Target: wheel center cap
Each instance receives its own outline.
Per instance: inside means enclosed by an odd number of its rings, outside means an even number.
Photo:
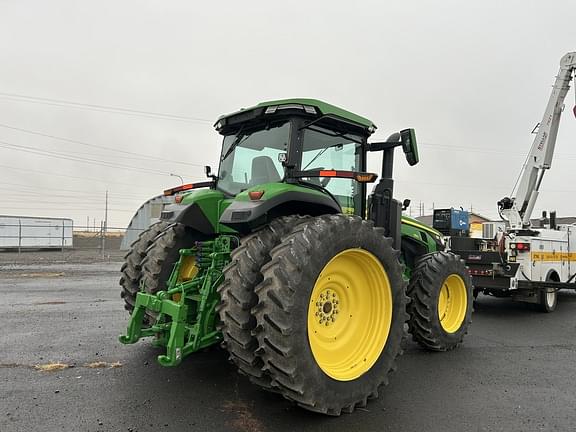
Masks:
[[[328,289],[321,292],[319,296],[316,300],[316,311],[315,315],[317,318],[319,324],[323,324],[329,326],[335,322],[337,317],[339,313],[339,297],[336,292]]]

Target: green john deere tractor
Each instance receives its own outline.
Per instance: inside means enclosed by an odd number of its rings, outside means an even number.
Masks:
[[[455,348],[462,340],[470,323],[472,308],[472,284],[463,260],[444,249],[441,233],[401,215],[404,206],[393,198],[393,159],[395,147],[401,146],[410,165],[419,162],[414,130],[408,129],[392,135],[386,142],[367,142],[376,126],[367,119],[321,101],[306,99],[269,101],[219,118],[215,128],[224,137],[218,175],[213,175],[207,166],[208,182],[185,185],[164,192],[177,200],[163,211],[160,219],[134,242],[122,268],[122,296],[131,315],[127,331],[119,340],[127,344],[149,336],[166,352],[157,359],[164,366],[177,366],[187,355],[220,342],[240,371],[255,384],[277,393],[307,409],[331,415],[349,412],[377,396],[380,386],[387,383],[401,349],[406,322],[414,340],[427,349],[441,352]],[[367,183],[375,181],[378,175],[366,172],[367,152],[383,152],[381,179],[367,199]]]

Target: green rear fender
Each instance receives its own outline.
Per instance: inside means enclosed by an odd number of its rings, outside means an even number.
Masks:
[[[335,213],[340,213],[342,210],[339,204],[327,194],[317,190],[299,185],[286,183],[267,183],[250,188],[237,195],[234,200],[221,215],[219,222],[237,231],[248,232],[274,218],[293,214],[308,215],[317,215]]]

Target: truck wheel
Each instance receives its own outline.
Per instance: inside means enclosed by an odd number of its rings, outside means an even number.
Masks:
[[[290,216],[276,219],[258,231],[241,239],[240,246],[232,252],[230,264],[224,269],[224,280],[218,288],[221,300],[217,309],[220,317],[220,329],[223,335],[224,345],[230,355],[230,359],[238,368],[240,372],[249,377],[251,381],[265,388],[270,388],[270,377],[262,371],[262,360],[256,356],[255,351],[258,347],[258,340],[251,334],[257,323],[250,310],[256,305],[258,299],[254,291],[255,286],[262,281],[261,267],[270,260],[270,251],[295,225],[305,219],[298,216]]]
[[[206,240],[206,237],[182,224],[176,223],[168,226],[156,237],[146,251],[146,255],[142,262],[142,280],[143,289],[150,294],[154,294],[159,291],[166,289],[166,284],[179,257],[179,249],[192,248],[197,241]],[[198,271],[194,256],[189,256],[186,260],[180,270],[180,277],[186,280],[193,278]],[[149,321],[156,318],[153,314],[149,314]]]
[[[470,276],[463,260],[457,255],[447,252],[435,252],[421,257],[417,262],[408,287],[408,295],[411,300],[407,309],[410,316],[409,323],[409,331],[412,335],[415,342],[429,350],[436,351],[446,351],[454,349],[463,339],[468,330],[471,320],[473,297],[473,288]]]
[[[125,255],[123,264],[121,268],[122,275],[119,282],[122,288],[121,293],[121,297],[125,300],[124,308],[131,312],[134,308],[136,294],[140,289],[139,285],[142,275],[142,269],[141,265],[143,260],[146,255],[146,251],[156,236],[166,228],[167,222],[160,221],[152,225],[142,232],[138,237],[131,245],[129,252]]]
[[[383,230],[374,228],[372,222],[341,214],[315,217],[299,225],[272,250],[270,262],[262,268],[263,280],[256,288],[259,303],[252,309],[257,323],[254,333],[259,343],[258,353],[272,379],[272,385],[286,398],[309,410],[331,415],[338,415],[366,405],[368,398],[377,397],[379,387],[388,382],[388,376],[395,368],[395,361],[401,350],[404,323],[407,318],[405,310],[407,300],[401,265],[398,260],[399,253],[392,248],[392,240],[383,236]]]
[[[551,288],[541,289],[539,294],[540,300],[538,305],[540,310],[543,312],[548,313],[554,312],[556,309],[558,301],[558,290]]]

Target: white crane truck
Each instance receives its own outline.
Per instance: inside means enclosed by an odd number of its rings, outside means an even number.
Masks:
[[[506,224],[505,229],[489,239],[451,238],[451,249],[465,260],[472,276],[476,296],[479,292],[499,297],[511,297],[516,300],[534,303],[545,313],[556,310],[558,289],[576,289],[576,225],[556,225],[555,212],[551,212],[549,223],[543,227],[534,227],[530,219],[538,196],[544,173],[551,167],[560,119],[564,108],[564,101],[576,70],[576,52],[570,52],[562,57],[558,74],[541,122],[517,183],[516,193],[497,202],[499,213]],[[576,105],[573,111],[576,117]]]

